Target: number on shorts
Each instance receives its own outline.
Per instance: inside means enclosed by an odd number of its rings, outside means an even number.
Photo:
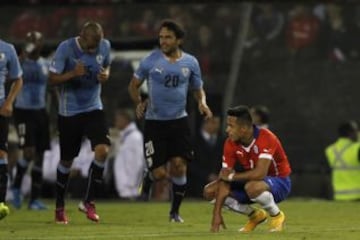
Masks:
[[[19,124],[18,125],[18,131],[19,135],[23,136],[24,135],[26,134],[26,127],[25,123],[21,123]]]
[[[145,143],[145,156],[148,157],[154,154],[154,150],[153,143],[151,140]]]

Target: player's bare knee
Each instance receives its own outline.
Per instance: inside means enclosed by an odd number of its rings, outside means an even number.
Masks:
[[[170,175],[174,177],[178,177],[183,176],[186,174],[187,168],[186,160],[182,158],[178,157],[174,158],[173,158],[170,163]]]
[[[266,190],[262,181],[250,181],[245,184],[244,188],[247,194],[250,198],[255,198],[259,195]]]
[[[204,186],[203,191],[203,195],[205,199],[210,200],[214,199],[216,195],[218,188],[218,181],[216,180],[212,182],[211,182]]]
[[[106,158],[108,154],[109,150],[109,146],[105,144],[100,144],[95,147],[95,159],[98,161],[105,161]]]
[[[203,189],[203,197],[207,200],[211,200],[215,198],[216,193],[215,189],[214,189],[210,187],[209,188],[207,184]]]
[[[153,179],[159,181],[157,180],[161,180],[167,178],[168,178],[168,174],[165,168],[164,167],[160,167],[160,168],[155,169],[152,171],[152,175]]]

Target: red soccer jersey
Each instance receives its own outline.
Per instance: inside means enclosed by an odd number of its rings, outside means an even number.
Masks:
[[[267,176],[275,176],[286,177],[290,175],[291,171],[290,165],[287,157],[279,139],[270,130],[266,129],[260,129],[254,126],[254,138],[251,144],[247,147],[245,147],[240,144],[234,142],[228,138],[224,144],[223,167],[233,168],[237,160],[246,171],[253,168],[256,166],[258,159],[262,158],[271,161],[268,172]]]

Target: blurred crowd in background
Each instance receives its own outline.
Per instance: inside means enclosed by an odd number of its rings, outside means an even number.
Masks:
[[[261,104],[269,106],[274,116],[273,128],[284,140],[285,148],[289,149],[289,157],[294,167],[295,177],[295,195],[305,195],[328,198],[330,193],[326,190],[329,185],[329,177],[323,177],[312,190],[305,189],[304,183],[300,183],[303,172],[315,173],[311,181],[320,177],[318,173],[327,174],[328,170],[323,151],[324,147],[334,139],[338,121],[347,118],[360,118],[359,113],[347,103],[358,104],[353,97],[354,92],[352,79],[356,74],[357,65],[346,65],[348,63],[358,64],[360,57],[360,4],[317,3],[313,1],[309,3],[289,2],[283,3],[253,2],[249,28],[243,48],[244,52],[243,64],[237,89],[239,89],[236,102],[251,105]],[[124,50],[126,43],[136,42],[140,40],[149,41],[155,48],[159,22],[165,18],[171,18],[181,23],[187,31],[184,49],[194,54],[199,60],[210,104],[217,117],[214,123],[204,123],[199,115],[193,117],[194,141],[199,144],[201,132],[213,124],[211,131],[224,138],[221,127],[222,117],[222,103],[224,88],[229,77],[232,56],[240,24],[243,19],[241,15],[243,4],[235,2],[215,3],[169,4],[159,3],[117,4],[117,0],[83,1],[72,0],[62,5],[41,5],[41,1],[31,0],[28,4],[17,6],[11,5],[0,8],[0,37],[21,47],[25,34],[32,29],[44,33],[47,50],[44,55],[49,56],[59,42],[67,38],[76,36],[85,21],[94,20],[102,24],[106,37],[113,43],[114,51]],[[126,59],[118,57],[113,62],[110,80],[103,88],[104,103],[109,123],[116,129],[114,116],[117,109],[133,108],[126,89],[134,68]],[[197,166],[204,171],[202,176],[190,176],[190,196],[201,197],[201,185],[213,179],[221,161],[221,142],[210,142],[215,158],[207,157],[199,162],[203,161],[203,166]],[[333,81],[346,82],[339,87],[333,86],[334,90],[339,90],[341,99],[331,105],[339,108],[340,117],[329,119],[335,113],[325,112],[324,106],[308,105],[318,96],[323,104],[331,93],[319,92],[325,86],[331,85]],[[108,173],[104,196],[116,196],[112,174]],[[161,196],[166,183],[155,191],[159,199],[168,198]],[[310,78],[300,76],[299,72],[312,74]],[[196,146],[199,151],[210,152],[203,146]],[[140,49],[146,48],[143,43],[132,47]],[[271,94],[267,95],[269,89],[282,95]],[[336,76],[328,70],[338,69]],[[296,93],[289,90],[297,84]],[[278,67],[284,72],[279,78]],[[306,144],[311,134],[315,137]],[[55,120],[56,110],[51,110]],[[253,72],[262,72],[261,77]],[[322,126],[327,126],[323,131],[319,130]],[[286,119],[291,115],[293,120]],[[193,182],[196,177],[202,178]],[[324,77],[321,73],[330,75]],[[310,108],[305,111],[304,106]],[[207,170],[204,166],[211,166]],[[315,79],[320,81],[314,84]]]

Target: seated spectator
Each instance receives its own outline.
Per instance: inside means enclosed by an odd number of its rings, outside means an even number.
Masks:
[[[313,52],[306,51],[314,47],[318,38],[320,24],[318,19],[313,15],[309,8],[304,5],[298,4],[290,11],[288,24],[286,30],[286,39],[287,45],[292,56],[297,56],[300,54],[309,55],[307,54],[313,55]]]
[[[141,18],[139,22],[133,22],[131,25],[131,29],[133,33],[137,36],[146,37],[152,37],[157,34],[157,27],[159,26],[156,26],[157,22],[157,20],[154,13],[151,9],[145,9],[142,15],[142,20]]]
[[[279,11],[274,8],[273,4],[265,3],[260,4],[256,5],[251,18],[250,33],[245,45],[248,48],[252,48],[252,57],[260,57],[264,55],[264,54],[268,55],[268,52],[272,50],[272,46],[278,45],[279,37],[283,30],[285,22],[283,14]]]
[[[331,61],[336,62],[342,62],[346,61],[348,57],[348,53],[350,52],[350,38],[348,30],[342,15],[342,10],[340,6],[333,4],[326,4],[326,17],[322,33],[323,40],[322,42],[326,48],[326,54]]]
[[[33,31],[38,31],[46,34],[48,29],[48,22],[44,19],[42,14],[38,11],[34,9],[29,9],[25,10],[15,17],[10,26],[9,33],[10,37],[22,39],[26,36],[26,34],[30,29]]]

